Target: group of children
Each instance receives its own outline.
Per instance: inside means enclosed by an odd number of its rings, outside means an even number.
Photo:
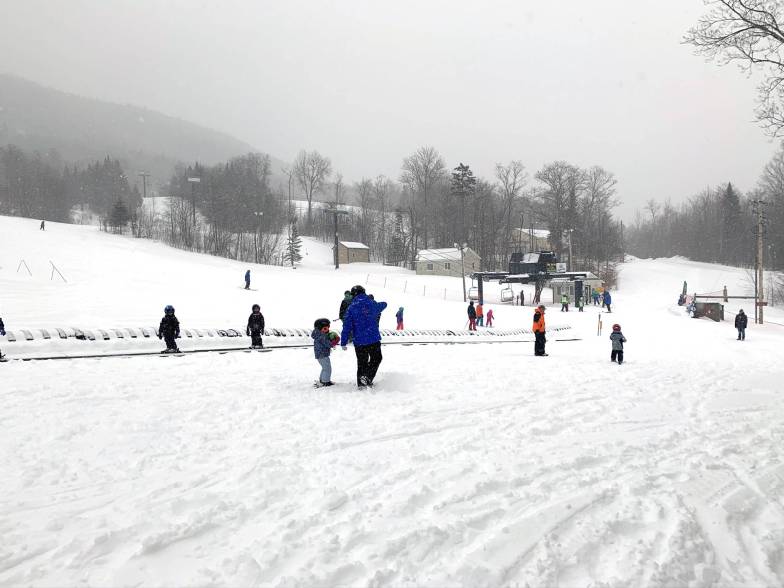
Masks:
[[[171,305],[167,305],[164,310],[164,316],[160,323],[158,333],[158,338],[165,340],[166,348],[162,353],[180,353],[176,343],[176,339],[180,338],[180,328],[179,321],[175,315],[175,308]],[[262,336],[264,332],[265,323],[264,318],[260,311],[260,306],[254,303],[252,307],[252,312],[248,319],[246,330],[246,334],[251,337],[251,349],[263,349],[263,345]],[[2,321],[0,321],[0,326],[2,326]]]
[[[480,302],[474,307],[474,300],[471,300],[467,309],[468,323],[468,331],[476,331],[478,326],[485,326],[484,322],[485,316],[483,306]],[[486,327],[492,327],[493,325],[494,314],[492,309],[488,309],[486,316],[487,320]]]

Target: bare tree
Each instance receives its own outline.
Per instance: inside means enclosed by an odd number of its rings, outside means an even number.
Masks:
[[[684,42],[692,45],[702,54],[723,64],[736,63],[746,72],[759,71],[765,76],[759,87],[759,103],[756,112],[757,119],[771,136],[780,136],[784,127],[784,56],[781,51],[784,44],[784,30],[780,24],[784,16],[784,6],[778,0],[704,0],[710,9],[684,37]]]
[[[294,162],[294,174],[299,184],[303,190],[308,203],[307,216],[307,227],[310,232],[312,225],[312,201],[315,194],[322,190],[326,181],[332,172],[331,163],[329,159],[323,156],[316,151],[309,152],[301,150]]]
[[[400,180],[408,189],[412,197],[422,198],[421,214],[417,216],[423,221],[421,226],[423,247],[428,248],[428,223],[430,219],[430,212],[429,199],[436,185],[443,180],[445,172],[445,165],[441,156],[434,147],[421,147],[412,155],[403,159],[402,172]]]
[[[512,216],[521,193],[527,182],[527,176],[524,165],[519,161],[511,161],[508,165],[496,164],[495,175],[499,185],[499,190],[502,201],[502,214],[504,226],[503,243],[503,249],[502,254],[504,258],[503,266],[506,266],[508,259],[508,251],[511,240],[512,224]]]

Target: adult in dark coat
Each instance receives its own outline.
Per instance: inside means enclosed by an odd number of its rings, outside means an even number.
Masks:
[[[377,302],[366,295],[364,287],[357,285],[350,292],[354,299],[344,315],[340,346],[345,350],[350,337],[352,338],[357,359],[357,384],[360,388],[372,385],[379,366],[383,358],[381,351],[381,337],[379,329],[379,316],[387,306],[387,302]]]
[[[738,331],[738,340],[745,340],[745,330],[747,327],[748,321],[748,317],[741,308],[735,318],[735,327]]]
[[[257,303],[252,306],[252,312],[249,317],[245,333],[251,337],[251,348],[263,348],[262,335],[264,334],[265,320],[263,315],[260,311],[260,307]]]
[[[469,331],[476,331],[476,319],[477,315],[473,300],[470,301],[467,309],[467,313],[469,324]]]
[[[350,291],[348,290],[344,292],[344,299],[341,301],[339,309],[339,320],[343,320],[346,312],[348,308],[351,304],[353,298]]]
[[[246,290],[250,289],[251,275],[250,270],[248,269],[245,274],[245,288]]]

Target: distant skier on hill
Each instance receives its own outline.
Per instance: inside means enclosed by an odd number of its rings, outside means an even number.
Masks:
[[[738,331],[738,335],[737,340],[745,340],[745,331],[747,327],[748,321],[748,317],[741,308],[736,316],[734,321],[735,327]],[[0,321],[0,326],[2,326],[2,321]]]
[[[250,289],[251,278],[251,274],[250,269],[248,269],[245,274],[245,289],[248,290]]]
[[[41,221],[40,225],[39,230],[44,231],[45,229],[45,220],[41,220]]]
[[[167,347],[164,353],[180,353],[175,340],[180,337],[180,329],[179,322],[175,315],[175,308],[168,304],[165,308],[165,314],[160,323],[158,335],[158,339],[164,339]]]
[[[264,334],[265,322],[264,316],[260,313],[260,307],[257,303],[252,306],[252,312],[248,319],[246,330],[246,334],[251,337],[251,349],[263,349],[262,335]]]
[[[4,324],[2,318],[0,318],[0,336],[5,336],[6,334]],[[3,359],[5,356],[0,349],[0,359]]]

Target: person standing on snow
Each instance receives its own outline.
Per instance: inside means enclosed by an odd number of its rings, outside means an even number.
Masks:
[[[248,319],[246,330],[246,334],[251,337],[251,349],[263,349],[262,335],[264,334],[265,322],[264,316],[260,313],[260,307],[257,303],[252,306],[252,312]]]
[[[469,322],[469,328],[468,326],[469,331],[476,331],[476,320],[477,316],[476,311],[473,300],[471,300],[467,309],[468,320]]]
[[[333,346],[330,337],[330,321],[325,318],[319,318],[314,323],[314,329],[311,334],[314,341],[314,354],[322,369],[318,381],[315,385],[316,387],[331,386],[335,384],[331,381],[331,367],[330,354]]]
[[[536,309],[533,318],[533,329],[535,337],[534,351],[535,356],[545,356],[549,355],[545,351],[546,338],[545,335],[545,306],[540,304]]]
[[[493,320],[494,316],[493,311],[492,309],[488,309],[487,314],[487,322],[486,326],[488,327],[492,327],[493,325]]]
[[[401,306],[397,312],[395,316],[396,316],[397,325],[396,326],[396,330],[404,330],[404,317],[403,319],[404,312],[404,308]]]
[[[341,301],[339,309],[339,315],[338,319],[342,321],[344,317],[346,312],[352,301],[352,296],[350,291],[346,290],[344,293],[344,299]]]
[[[606,306],[608,313],[611,313],[611,307],[612,299],[609,291],[605,290],[603,298],[603,305]]]
[[[6,334],[4,324],[2,318],[0,318],[0,336],[5,336]],[[3,359],[5,356],[0,349],[0,359]]]
[[[40,226],[39,230],[44,231],[45,229],[45,220],[42,220],[40,224]]]
[[[738,332],[737,340],[745,340],[745,331],[747,327],[748,321],[748,317],[741,308],[735,318],[734,325]],[[0,326],[2,323],[0,320]]]
[[[180,337],[180,329],[179,322],[175,315],[175,308],[168,304],[165,308],[165,314],[160,323],[158,336],[159,340],[164,338],[167,348],[164,352],[173,353],[180,353],[176,344],[175,339]]]
[[[479,326],[484,326],[484,313],[483,306],[480,301],[476,306],[476,324]]]
[[[377,302],[368,297],[363,286],[357,285],[351,289],[352,301],[344,316],[340,343],[343,350],[347,350],[348,337],[352,337],[357,359],[357,385],[361,388],[373,385],[373,381],[382,360],[381,345],[381,338],[378,322],[380,315],[387,306],[387,302]]]
[[[568,312],[569,310],[569,298],[568,294],[563,293],[561,297],[561,306],[562,304],[561,312]]]
[[[584,312],[584,299],[581,295],[577,300],[577,305],[579,313],[580,312]]]
[[[627,341],[621,331],[621,326],[618,324],[614,324],[612,328],[613,333],[609,336],[612,343],[611,361],[615,362],[617,357],[617,362],[620,366],[623,362],[624,358],[623,344]]]
[[[599,305],[599,294],[598,290],[593,290],[592,296],[594,305]]]
[[[248,269],[245,274],[245,289],[248,290],[250,289],[251,276],[250,269]]]

